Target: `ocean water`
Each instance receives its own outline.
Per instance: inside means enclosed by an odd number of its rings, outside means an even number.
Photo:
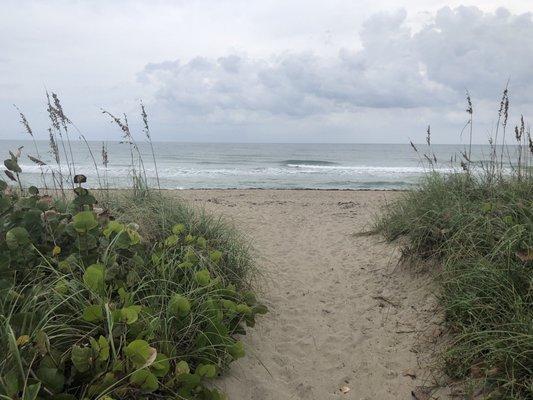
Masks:
[[[408,144],[256,144],[156,142],[154,146],[161,186],[168,189],[209,188],[350,189],[406,189],[414,186],[427,167]],[[101,164],[101,142],[89,142],[90,146],[96,160],[100,175],[107,177],[110,187],[127,187],[132,184],[129,169],[130,154],[128,145],[108,141],[109,164],[107,169]],[[7,157],[8,151],[24,145],[20,163],[23,170],[22,179],[25,184],[42,185],[40,168],[29,160],[27,155],[37,156],[33,142],[0,140],[1,154]],[[76,172],[88,176],[88,187],[98,187],[96,170],[86,144],[82,142],[72,142],[72,149],[76,165]],[[458,167],[450,164],[450,158],[464,148],[459,145],[434,145],[433,150],[438,160],[438,171],[449,172]],[[147,177],[155,185],[155,170],[149,145],[141,142],[139,147],[143,156]],[[37,143],[40,158],[49,165],[45,169],[57,169],[49,150],[47,142],[42,141]],[[488,158],[489,149],[485,146],[473,146],[473,159],[480,160]],[[424,150],[426,146],[420,145],[420,149]]]

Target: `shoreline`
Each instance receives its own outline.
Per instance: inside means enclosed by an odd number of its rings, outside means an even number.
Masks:
[[[369,189],[364,188],[360,189],[326,188],[261,188],[246,188],[231,187],[227,188],[163,188],[159,189],[155,188],[149,188],[150,191],[176,192],[189,191],[296,191],[325,192],[329,191],[334,192],[408,192],[413,189],[379,189],[375,188]],[[129,188],[112,187],[106,188],[95,188],[87,187],[86,189],[99,192],[107,190],[114,191],[123,191],[134,190]],[[42,186],[39,190],[45,190]],[[71,188],[65,188],[65,190],[69,190]]]

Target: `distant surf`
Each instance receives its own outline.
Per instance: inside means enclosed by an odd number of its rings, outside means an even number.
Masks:
[[[282,165],[292,167],[297,167],[318,166],[329,166],[338,165],[338,163],[329,161],[315,160],[286,160],[279,163]]]
[[[210,143],[169,143],[154,143],[161,186],[166,189],[209,188],[317,189],[402,189],[413,187],[419,179],[428,169],[408,145],[330,144],[232,144]],[[107,143],[109,162],[107,169],[96,159],[100,180],[106,178],[109,186],[118,188],[130,186],[129,164],[130,154],[127,146],[114,142]],[[27,154],[33,154],[33,144],[22,141],[0,141],[1,149],[15,149],[21,145],[25,145],[20,163],[23,169],[22,180],[29,185],[40,185],[41,168],[27,159]],[[73,151],[76,162],[76,171],[88,176],[88,187],[98,187],[98,176],[90,154],[85,144],[73,141]],[[139,143],[148,179],[155,184],[156,175],[149,147],[144,143]],[[48,164],[44,169],[58,169],[49,152],[48,142],[38,142],[38,150],[44,162]],[[459,150],[458,146],[435,145],[434,150],[439,160],[447,160]],[[473,149],[472,159],[483,160],[487,150],[480,145]],[[441,172],[452,172],[456,167],[448,163],[436,164],[435,169]],[[93,154],[99,154],[101,142],[90,142]],[[67,166],[63,163],[64,173]]]

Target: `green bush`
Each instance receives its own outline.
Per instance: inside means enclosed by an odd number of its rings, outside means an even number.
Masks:
[[[136,196],[132,190],[111,192],[105,191],[98,192],[97,196],[101,204],[111,211],[116,218],[121,221],[136,221],[139,225],[139,231],[146,240],[154,242],[166,240],[166,234],[175,224],[183,224],[185,229],[192,235],[199,238],[201,246],[205,239],[224,254],[223,262],[215,264],[219,275],[226,283],[234,284],[238,289],[251,290],[256,286],[254,281],[260,274],[254,263],[254,254],[248,242],[239,231],[222,218],[192,206],[172,194],[166,195],[162,192],[151,192],[144,196]],[[213,253],[213,257],[219,253]]]
[[[533,396],[533,180],[531,176],[507,176],[500,179],[465,173],[442,175],[428,174],[417,190],[405,193],[402,197],[387,206],[376,227],[390,240],[402,237],[408,238],[403,250],[405,256],[435,259],[444,264],[440,279],[443,289],[440,295],[453,341],[451,346],[444,355],[448,375],[454,378],[480,380],[490,398],[524,399]]]
[[[243,282],[232,281],[229,271],[237,253],[227,253],[228,242],[211,238],[177,219],[149,239],[142,237],[143,227],[129,221],[117,220],[106,210],[94,207],[95,198],[80,185],[71,201],[56,199],[30,188],[27,194],[13,190],[0,180],[0,355],[0,397],[10,399],[121,399],[156,398],[221,399],[226,397],[206,382],[218,375],[234,360],[244,355],[243,345],[235,336],[246,332],[244,327],[253,325],[257,314],[266,313],[266,308],[257,302],[253,292],[244,289]]]

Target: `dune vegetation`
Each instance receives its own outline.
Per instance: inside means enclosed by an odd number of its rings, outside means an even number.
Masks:
[[[444,370],[451,379],[463,382],[465,394],[467,398],[520,399],[533,398],[533,144],[531,134],[522,118],[512,132],[512,139],[507,131],[509,100],[505,90],[501,103],[498,122],[491,139],[489,161],[479,162],[471,159],[471,146],[467,145],[459,158],[461,170],[451,174],[438,174],[432,168],[438,162],[431,152],[431,134],[429,128],[425,155],[416,145],[412,146],[429,165],[428,172],[417,189],[406,193],[396,201],[388,204],[377,221],[377,229],[390,241],[402,238],[404,244],[402,250],[404,259],[425,261],[428,266],[443,265],[436,277],[442,288],[439,295],[451,341],[442,355]],[[472,138],[472,104],[468,97],[468,107],[470,134]]]
[[[75,127],[64,113],[58,98],[53,95],[47,99],[50,122],[50,149],[56,163],[55,169],[46,165],[37,153],[29,156],[42,170],[42,188],[25,187],[20,161],[22,149],[12,151],[3,164],[11,185],[0,179],[0,371],[0,398],[7,399],[224,399],[213,380],[227,369],[230,363],[244,355],[244,347],[238,336],[246,333],[246,327],[254,325],[256,316],[267,311],[254,294],[255,261],[248,245],[235,228],[220,219],[149,187],[142,158],[125,118],[119,119],[106,112],[121,130],[125,144],[130,147],[132,188],[120,193],[110,191],[105,182],[105,167],[108,156],[103,146],[101,163],[94,159],[99,189],[92,192],[84,188],[86,177],[76,167],[70,148],[69,133]],[[145,139],[151,141],[146,112],[141,104]],[[21,112],[22,123],[33,138],[33,131]]]

